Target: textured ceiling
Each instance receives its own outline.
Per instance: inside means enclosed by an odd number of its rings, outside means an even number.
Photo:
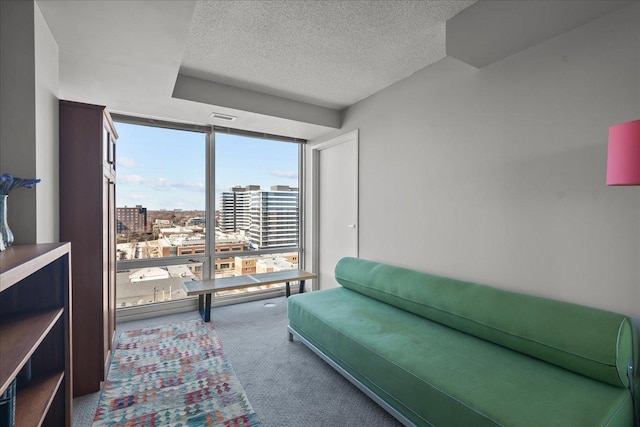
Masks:
[[[445,57],[445,22],[476,0],[462,1],[197,1],[180,69],[180,74],[335,109],[347,107]]]
[[[37,0],[38,5],[59,48],[59,97],[108,106],[112,112],[199,124],[208,123],[313,140],[341,126],[341,110],[444,57],[445,53],[445,20],[447,24],[447,54],[459,60],[480,67],[511,55],[633,2],[608,0],[483,0],[478,2],[441,0],[407,1],[247,1],[143,0]],[[232,123],[209,117],[213,111],[238,117]]]

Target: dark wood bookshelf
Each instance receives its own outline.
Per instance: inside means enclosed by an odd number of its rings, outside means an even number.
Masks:
[[[0,253],[0,393],[4,392],[17,377],[19,385],[16,400],[16,426],[72,426],[71,318],[70,283],[70,243],[65,243],[13,246]],[[29,367],[30,375],[23,374]]]

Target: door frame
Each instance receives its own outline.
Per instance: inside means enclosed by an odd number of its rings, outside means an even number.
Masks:
[[[335,137],[323,142],[310,146],[311,150],[312,208],[312,228],[311,232],[312,236],[312,271],[319,274],[319,252],[320,246],[319,236],[320,230],[319,205],[320,201],[319,194],[320,188],[319,184],[320,174],[320,151],[345,143],[355,141],[356,147],[357,164],[356,183],[357,192],[356,199],[356,257],[359,257],[359,192],[360,188],[359,183],[359,128]],[[312,289],[314,291],[319,289],[319,283],[314,279]]]

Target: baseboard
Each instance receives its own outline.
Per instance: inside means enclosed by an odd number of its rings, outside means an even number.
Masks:
[[[174,301],[170,301],[144,305],[131,307],[125,307],[117,309],[116,314],[116,324],[121,323],[186,312],[198,310],[198,297],[193,297]],[[223,306],[278,297],[286,295],[283,287],[264,290],[257,292],[249,292],[213,298],[212,308]],[[292,294],[299,291],[299,284],[291,285],[291,290]]]

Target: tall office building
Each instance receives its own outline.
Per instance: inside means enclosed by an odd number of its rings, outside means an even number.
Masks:
[[[251,220],[249,230],[249,241],[255,246],[261,249],[297,246],[298,242],[298,227],[299,207],[298,188],[286,186],[272,186],[270,190],[251,191],[250,206]]]
[[[247,231],[249,241],[253,247],[262,249],[269,248],[298,246],[298,225],[299,207],[298,188],[286,186],[272,186],[270,190],[262,190],[257,184],[244,187],[239,186],[234,187],[228,192],[223,192],[220,196],[219,226],[222,232],[236,232],[242,230]]]
[[[230,191],[221,193],[219,198],[220,202],[219,226],[222,232],[237,232],[241,230],[248,231],[251,219],[249,209],[250,192],[260,190],[260,185],[249,185],[244,187],[240,186],[236,186],[230,189]]]

